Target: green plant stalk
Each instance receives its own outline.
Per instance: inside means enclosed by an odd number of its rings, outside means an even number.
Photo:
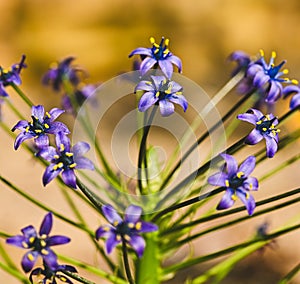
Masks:
[[[3,247],[1,243],[0,244],[0,254],[7,265],[11,268],[19,272],[20,273],[17,267],[13,261],[12,261],[10,257],[7,253]]]
[[[133,280],[130,268],[128,256],[127,248],[125,239],[122,239],[122,252],[124,267],[129,284],[135,284],[134,280]]]
[[[33,103],[28,97],[16,84],[12,83],[11,84],[12,87],[16,92],[22,99],[30,108],[34,105]]]
[[[300,228],[300,224],[297,224],[292,226],[282,229],[279,230],[274,233],[265,235],[263,239],[259,238],[258,238],[238,244],[219,251],[214,253],[188,260],[184,262],[170,266],[164,269],[164,273],[166,274],[181,270],[194,265],[214,259],[233,252],[238,250],[249,246],[253,244],[262,242],[264,243],[269,240],[271,240],[278,237]]]
[[[21,273],[17,270],[9,266],[4,264],[5,263],[0,262],[0,268],[4,271],[5,271],[14,277],[20,280],[22,283],[27,284],[31,284],[31,282]]]
[[[300,269],[300,263],[298,264],[286,275],[280,280],[278,284],[288,284],[297,273],[299,273]]]
[[[159,256],[158,239],[158,233],[156,232],[154,233],[148,234],[145,237],[146,245],[144,253],[142,257],[136,261],[136,278],[137,284],[160,284],[160,276],[161,272]]]
[[[69,257],[64,256],[60,254],[57,254],[59,259],[64,262],[66,262],[73,265],[77,267],[80,267],[89,272],[101,277],[101,278],[106,279],[110,281],[115,284],[128,284],[127,281],[116,276],[106,272],[96,267],[82,262]]]
[[[5,100],[5,102],[15,115],[22,120],[26,120],[25,118],[19,111],[11,102],[7,97]]]

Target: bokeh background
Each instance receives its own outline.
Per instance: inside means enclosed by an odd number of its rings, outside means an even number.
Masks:
[[[130,71],[133,62],[126,56],[137,46],[149,46],[149,37],[154,36],[158,40],[162,35],[171,38],[171,51],[182,58],[184,75],[195,81],[210,94],[216,93],[226,82],[233,66],[226,62],[227,57],[233,50],[243,50],[250,54],[256,54],[261,47],[269,54],[273,49],[277,51],[278,61],[286,59],[291,78],[300,78],[300,39],[299,35],[300,15],[300,2],[296,0],[281,1],[277,0],[178,0],[174,1],[160,0],[147,1],[111,0],[54,0],[50,1],[26,0],[1,0],[0,5],[1,16],[0,35],[0,64],[6,67],[18,61],[22,54],[26,54],[28,67],[22,74],[23,82],[22,89],[36,102],[45,104],[47,109],[60,104],[60,98],[49,89],[40,84],[42,75],[48,68],[50,63],[70,55],[77,57],[76,62],[85,68],[90,75],[88,81],[92,83],[103,82],[124,71]],[[274,249],[268,249],[263,253],[256,253],[240,263],[223,283],[274,283],[298,263],[300,256],[300,234],[296,232],[279,239]],[[45,190],[40,182],[43,168],[36,164],[25,151],[14,152],[11,138],[0,129],[0,174],[12,180],[26,191],[60,211],[72,215],[56,185],[51,183]],[[39,225],[45,213],[1,184],[0,183],[0,230],[15,234],[23,227],[29,224]],[[226,230],[216,234],[214,238],[203,238],[197,246],[198,254],[216,250],[241,238],[255,233],[255,228],[267,220],[274,228],[281,225],[299,211],[299,206],[293,206],[282,214],[273,214],[266,219],[259,218],[247,223],[236,230]],[[99,262],[92,247],[81,242],[83,235],[56,220],[54,227],[55,233],[64,233],[66,229],[72,237],[72,244],[61,247],[59,251],[93,264]],[[258,192],[256,198],[264,196],[266,191],[271,193],[283,191],[300,184],[299,163],[281,172],[274,179],[263,184],[264,193]],[[0,270],[0,283],[16,284],[19,282]],[[11,127],[16,123],[15,118],[3,107],[3,118]],[[23,252],[18,249],[9,248],[11,256],[19,260]],[[17,105],[24,108],[24,114],[30,113],[13,93],[10,99]],[[182,273],[196,275],[208,267],[202,266]],[[90,225],[96,228],[99,223],[95,215],[90,217]],[[284,151],[274,163],[290,154]],[[105,283],[94,277],[86,275],[97,283]],[[184,251],[173,257],[179,259],[184,257]],[[297,115],[292,124],[297,127],[299,124]],[[172,283],[182,283],[180,276]],[[232,103],[227,100],[223,109]],[[300,283],[299,276],[294,283]],[[82,205],[82,210],[87,209]]]

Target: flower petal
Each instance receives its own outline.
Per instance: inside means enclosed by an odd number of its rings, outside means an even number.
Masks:
[[[252,215],[256,206],[255,201],[253,197],[250,193],[238,189],[236,192],[236,194],[239,198],[244,204],[245,205],[249,215]]]
[[[70,150],[70,140],[63,132],[59,132],[56,136],[56,145],[59,150],[60,148],[60,152],[62,152],[61,148],[63,144],[63,148],[64,150],[69,152]]]
[[[129,243],[131,246],[136,252],[139,258],[143,255],[145,247],[145,241],[141,236],[137,235],[132,235],[130,240]]]
[[[72,240],[69,237],[57,235],[58,236],[52,236],[48,238],[47,239],[47,246],[54,246],[68,243]]]
[[[168,98],[169,100],[170,101],[179,105],[183,108],[183,109],[185,112],[188,106],[188,103],[186,99],[183,95],[173,95]]]
[[[137,90],[150,91],[154,91],[154,86],[153,86],[151,81],[147,81],[143,80],[144,81],[140,81],[135,88],[135,93]]]
[[[131,205],[127,207],[125,213],[124,221],[128,223],[134,223],[134,224],[139,221],[140,218],[142,213],[142,208],[138,206],[134,205]]]
[[[26,237],[19,235],[11,237],[7,239],[6,238],[6,243],[12,245],[17,246],[15,247],[25,248],[24,245],[25,244],[27,244],[28,240]]]
[[[28,251],[23,257],[21,263],[23,269],[26,273],[32,270],[33,267],[36,261],[39,254],[37,251]]]
[[[271,83],[269,91],[265,100],[266,102],[273,103],[277,101],[280,98],[282,94],[282,85],[280,83],[273,81],[271,81]]]
[[[32,106],[32,115],[38,119],[38,120],[42,122],[44,119],[44,115],[45,111],[43,106],[42,105],[38,105],[36,106]]]
[[[148,92],[144,93],[139,102],[139,103],[138,107],[139,111],[144,112],[158,101],[158,99],[153,92]]]
[[[37,155],[40,156],[44,159],[48,161],[52,161],[57,154],[57,152],[55,148],[51,146],[47,147],[45,147],[39,151]]]
[[[45,249],[47,252],[41,256],[43,256],[43,259],[49,267],[53,270],[55,270],[56,269],[58,265],[57,260],[57,256],[51,249],[47,248]]]
[[[103,225],[105,226],[101,226],[96,230],[95,235],[97,240],[99,240],[101,238],[108,238],[112,232],[112,228],[108,225]]]
[[[266,153],[267,157],[272,158],[275,154],[278,148],[278,146],[276,140],[274,138],[267,136],[265,136],[266,144]]]
[[[292,109],[296,108],[300,106],[300,93],[299,93],[295,95],[294,95],[290,102],[290,109]]]
[[[14,143],[14,148],[16,151],[19,147],[25,140],[33,138],[35,135],[32,134],[28,132],[29,133],[25,132],[20,133],[17,137]]]
[[[80,142],[76,143],[72,148],[72,152],[74,153],[74,159],[83,155],[90,150],[90,145],[88,143],[84,142]]]
[[[77,185],[76,184],[76,176],[73,169],[67,169],[62,172],[62,178],[65,184],[75,189],[76,189]]]
[[[57,176],[61,171],[61,169],[55,170],[52,168],[56,165],[52,164],[48,166],[45,171],[43,175],[42,181],[43,179],[43,185],[45,186],[56,177],[57,177]]]
[[[159,102],[160,111],[162,116],[165,117],[169,116],[174,113],[174,105],[170,102],[165,99],[161,100]]]
[[[102,211],[106,219],[112,224],[116,223],[120,223],[123,222],[122,218],[120,216],[116,211],[110,204],[107,204],[102,206]]]
[[[262,88],[270,79],[271,78],[267,75],[266,75],[264,71],[260,71],[256,73],[253,80],[253,85],[257,88]]]
[[[232,189],[228,188],[222,198],[217,207],[218,210],[221,210],[229,208],[234,205],[235,200],[231,197],[233,196],[233,192]]]
[[[49,120],[52,122],[63,113],[66,111],[58,108],[54,108],[49,111],[49,116],[50,114]]]
[[[178,67],[178,70],[181,74],[182,70],[182,63],[179,57],[178,57],[174,55],[173,55],[169,57],[168,56],[168,60],[176,66]]]
[[[16,129],[23,130],[28,126],[29,126],[29,125],[28,121],[24,120],[22,120],[18,122],[12,129],[13,133]]]
[[[152,53],[151,48],[146,48],[141,47],[134,49],[129,55],[129,57],[132,57],[134,55],[139,55],[152,56]]]
[[[153,232],[158,230],[158,226],[155,224],[154,223],[141,221],[141,223],[142,225],[140,230],[137,231],[141,233]]]
[[[221,154],[222,158],[225,160],[228,174],[229,178],[230,177],[236,174],[238,169],[238,166],[236,161],[234,157],[228,154]]]
[[[253,129],[247,137],[246,136],[245,143],[249,145],[254,145],[260,142],[264,137],[260,132],[259,130],[255,129]]]
[[[121,243],[121,241],[116,239],[116,235],[115,234],[111,234],[107,240],[106,241],[106,251],[109,255],[115,247],[120,243]]]
[[[257,120],[258,122],[257,116],[252,113],[246,113],[248,112],[241,114],[240,113],[237,117],[237,119],[248,122],[254,125],[256,125]]]
[[[46,235],[48,236],[52,228],[53,218],[53,216],[51,212],[48,212],[50,213],[46,214],[44,218],[40,227],[39,234],[41,237],[42,235]]]
[[[238,171],[244,173],[245,177],[247,177],[251,174],[255,167],[256,160],[254,156],[249,156],[240,166]]]
[[[243,185],[244,188],[248,190],[252,190],[256,191],[258,189],[259,185],[257,178],[253,177],[248,177],[245,181]]]
[[[51,128],[47,129],[47,133],[54,134],[59,134],[57,133],[61,132],[65,134],[69,134],[70,132],[70,131],[66,125],[64,123],[60,122],[51,122],[50,127]]]
[[[34,139],[35,142],[37,147],[40,149],[44,148],[45,147],[49,146],[49,139],[47,135],[45,134],[43,134]]]
[[[213,175],[208,178],[208,183],[215,186],[226,186],[225,181],[228,180],[228,174],[221,172],[219,172]]]
[[[158,62],[161,69],[164,74],[170,79],[171,79],[173,72],[173,66],[171,62],[167,59],[163,59],[165,60],[159,60]]]
[[[141,75],[145,75],[155,64],[157,61],[154,59],[150,57],[145,58],[141,63],[140,68]]]
[[[37,233],[35,228],[31,225],[30,225],[26,227],[21,230],[21,231],[26,238],[29,239],[33,237],[37,237]]]
[[[95,168],[93,162],[87,158],[83,157],[79,157],[75,158],[74,156],[74,162],[76,163],[76,167],[74,168],[79,169],[83,169],[94,170]]]

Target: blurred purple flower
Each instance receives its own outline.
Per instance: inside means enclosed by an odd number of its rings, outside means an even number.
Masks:
[[[249,109],[246,113],[237,115],[237,119],[248,122],[256,126],[247,137],[244,143],[251,145],[255,145],[263,139],[265,139],[266,143],[266,151],[267,157],[272,158],[275,154],[277,150],[278,146],[278,133],[281,130],[274,128],[278,123],[278,119],[273,114],[263,115],[259,110],[253,109]]]
[[[142,257],[145,247],[145,240],[138,234],[157,231],[158,229],[157,225],[149,222],[145,222],[140,219],[142,212],[141,206],[130,205],[125,212],[124,221],[120,216],[114,208],[110,205],[102,205],[102,211],[105,217],[111,225],[106,225],[99,227],[96,231],[96,237],[98,241],[101,237],[106,238],[106,250],[109,255],[115,247],[122,242],[128,243],[137,253],[138,257]]]
[[[35,143],[38,148],[42,148],[49,145],[49,139],[47,134],[57,134],[58,132],[62,132],[66,134],[70,133],[66,125],[61,122],[53,121],[65,111],[57,108],[50,109],[50,111],[45,113],[44,107],[42,105],[32,106],[32,123],[25,120],[20,121],[12,128],[12,132],[18,129],[22,131],[17,137],[15,141],[14,147],[16,151],[21,144],[21,143],[28,139],[34,138]]]
[[[63,60],[49,69],[43,77],[42,79],[42,83],[46,85],[51,85],[54,90],[54,91],[58,92],[64,84],[64,80],[70,83],[74,86],[76,86],[80,83],[80,79],[78,75],[78,72],[83,70],[70,64],[76,59],[73,57],[68,57]]]
[[[231,61],[235,61],[237,64],[236,68],[232,71],[232,76],[234,76],[238,73],[243,70],[246,70],[251,61],[249,55],[242,51],[236,51],[232,53],[231,53],[228,59]]]
[[[41,256],[48,267],[53,268],[57,268],[57,257],[50,247],[52,246],[64,244],[70,242],[70,238],[63,236],[56,235],[50,237],[49,234],[52,228],[53,218],[52,213],[50,212],[46,214],[43,220],[38,233],[37,233],[35,228],[31,225],[24,228],[21,231],[23,235],[18,235],[11,237],[6,240],[6,243],[25,249],[31,250],[25,254],[21,262],[23,270],[27,272],[31,271],[33,267],[37,260],[38,256]]]
[[[150,37],[150,43],[152,44],[152,48],[146,48],[140,47],[132,51],[129,55],[130,58],[134,55],[140,55],[142,59],[142,62],[139,69],[141,73],[141,75],[145,75],[150,69],[154,67],[158,64],[163,73],[170,79],[171,79],[173,71],[173,63],[178,69],[180,73],[182,69],[182,64],[180,59],[176,56],[171,53],[168,48],[169,43],[169,39],[162,38],[160,44],[156,43],[154,37]]]
[[[242,164],[238,167],[237,163],[233,156],[226,154],[220,154],[224,159],[226,163],[226,169],[213,175],[208,178],[208,181],[211,185],[225,187],[226,191],[223,197],[217,207],[219,210],[228,208],[232,206],[238,198],[244,203],[247,209],[249,216],[253,214],[255,207],[255,200],[249,192],[251,190],[258,190],[258,179],[249,176],[255,168],[255,157],[253,156],[248,157]]]
[[[290,108],[291,110],[299,107],[300,105],[300,87],[297,85],[288,85],[290,86],[286,86],[283,90],[283,92],[284,98],[285,98],[293,94],[293,96],[290,102]]]
[[[57,149],[51,146],[45,147],[37,154],[51,163],[46,169],[43,176],[43,181],[44,187],[57,176],[62,172],[62,178],[65,184],[75,189],[76,187],[76,176],[73,169],[87,169],[94,170],[94,165],[88,158],[82,157],[90,148],[89,144],[84,142],[78,142],[71,149],[70,140],[64,133],[60,132],[56,136],[56,145]]]
[[[185,98],[182,94],[182,86],[175,82],[167,79],[163,76],[151,76],[151,81],[143,81],[139,82],[135,89],[135,92],[139,90],[145,91],[140,100],[138,107],[139,111],[144,112],[153,105],[157,104],[159,105],[162,116],[168,116],[174,113],[174,103],[180,105],[185,112],[189,104]]]
[[[77,273],[77,271],[75,267],[68,265],[58,265],[57,263],[56,267],[50,268],[45,261],[44,263],[43,261],[44,268],[37,268],[33,270],[30,274],[29,279],[31,283],[34,283],[33,278],[35,276],[40,277],[42,274],[45,278],[38,283],[40,283],[47,284],[45,283],[53,284],[57,284],[56,279],[56,278],[60,280],[65,283],[72,284],[73,284],[73,282],[65,276],[61,274],[59,274],[60,272],[67,271],[73,273]]]
[[[21,83],[20,73],[22,69],[27,67],[24,62],[26,58],[24,54],[21,59],[20,63],[12,65],[12,67],[8,69],[5,69],[0,66],[0,97],[7,97],[8,95],[5,88],[10,85],[14,84],[16,85],[20,85]]]

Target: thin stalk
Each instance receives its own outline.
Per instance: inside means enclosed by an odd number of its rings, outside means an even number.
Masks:
[[[141,140],[140,145],[138,157],[138,167],[137,171],[138,181],[138,187],[141,194],[145,194],[143,187],[142,180],[142,172],[143,162],[145,161],[147,148],[147,139],[153,120],[156,112],[157,106],[154,106],[151,113],[148,121],[146,125],[144,125],[143,131],[143,135]],[[146,167],[144,164],[144,168],[146,169]]]
[[[95,284],[97,283],[88,280],[82,277],[75,273],[73,273],[69,271],[65,270],[61,270],[61,272],[62,272],[66,275],[75,280],[76,280],[81,283],[88,284]]]
[[[174,205],[167,208],[161,211],[156,215],[154,217],[151,222],[155,222],[160,218],[166,214],[167,214],[176,210],[187,206],[192,205],[198,202],[202,201],[207,198],[215,195],[225,190],[225,188],[224,187],[220,187],[210,192],[196,197],[185,201]]]
[[[22,99],[30,108],[34,105],[33,103],[28,97],[16,84],[12,83],[11,84],[12,87],[16,92]]]
[[[2,263],[1,261],[0,264],[0,268],[21,281],[22,283],[27,284],[31,284],[31,283],[23,274],[11,267]]]
[[[25,118],[19,111],[11,102],[9,99],[6,99],[5,101],[8,106],[16,116],[22,120],[25,120]]]
[[[188,260],[184,262],[170,266],[164,269],[164,273],[167,274],[184,269],[197,264],[211,260],[236,251],[240,249],[244,248],[256,243],[268,241],[283,235],[300,228],[300,224],[298,224],[282,229],[279,230],[274,233],[265,235],[263,238],[259,237],[227,248],[207,255]]]
[[[224,212],[218,213],[217,213],[204,217],[198,219],[185,224],[179,225],[169,229],[161,233],[160,236],[161,237],[174,232],[182,230],[189,227],[193,227],[196,225],[210,221],[237,213],[245,210],[245,206],[241,206]],[[300,193],[300,188],[298,188],[293,190],[264,199],[256,202],[256,207],[257,207],[285,198],[295,195]]]
[[[126,243],[124,239],[122,239],[122,249],[124,265],[125,270],[128,282],[131,284],[133,284],[135,283],[133,279],[131,274],[130,267],[129,263],[127,250]]]
[[[285,276],[280,280],[278,284],[286,284],[290,283],[290,282],[295,275],[300,271],[300,263],[298,264]]]
[[[226,121],[239,107],[249,99],[254,92],[254,90],[243,96],[241,100],[238,102],[223,116],[221,120],[216,123],[199,138],[198,139],[187,151],[183,156],[180,161],[179,160],[165,179],[162,184],[159,190],[163,190],[166,185],[167,185],[171,178],[181,165],[197,147],[214,131]]]

